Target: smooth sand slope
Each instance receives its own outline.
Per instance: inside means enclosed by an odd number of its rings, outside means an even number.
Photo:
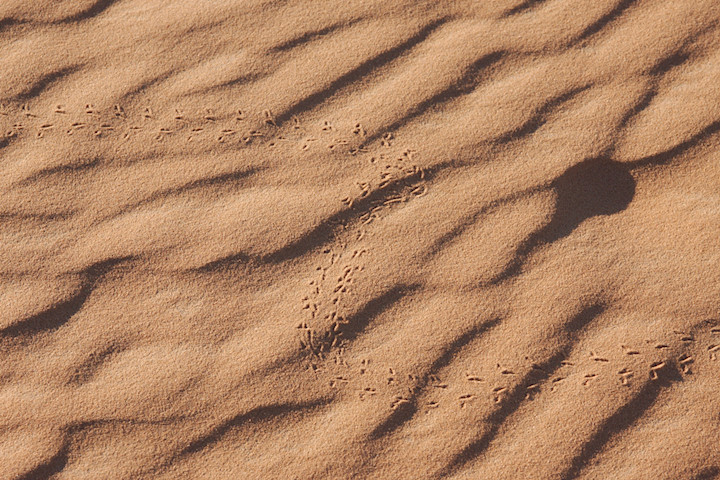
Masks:
[[[0,479],[710,479],[720,476],[720,3],[716,0],[563,0],[413,1],[391,0],[3,0],[0,4]]]

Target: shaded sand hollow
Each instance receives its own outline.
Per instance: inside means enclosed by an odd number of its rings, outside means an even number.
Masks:
[[[0,9],[0,479],[673,479],[702,480],[720,477],[720,3],[716,0],[217,0],[2,0]]]

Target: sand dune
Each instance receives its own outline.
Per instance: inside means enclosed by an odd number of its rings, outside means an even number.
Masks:
[[[5,1],[0,12],[0,479],[520,479],[708,479],[720,476],[720,14],[718,0],[495,0],[491,1],[127,0]]]

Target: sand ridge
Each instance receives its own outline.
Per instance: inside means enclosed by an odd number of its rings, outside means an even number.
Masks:
[[[0,5],[0,398],[0,479],[363,478],[711,479],[720,476],[720,306],[720,168],[720,9],[716,1],[636,0],[353,1],[265,0],[236,1],[82,0],[24,2],[9,0]]]

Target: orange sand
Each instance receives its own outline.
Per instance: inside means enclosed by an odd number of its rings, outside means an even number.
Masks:
[[[719,0],[351,0],[2,0],[0,9],[0,479],[708,479],[720,476],[720,9]]]

